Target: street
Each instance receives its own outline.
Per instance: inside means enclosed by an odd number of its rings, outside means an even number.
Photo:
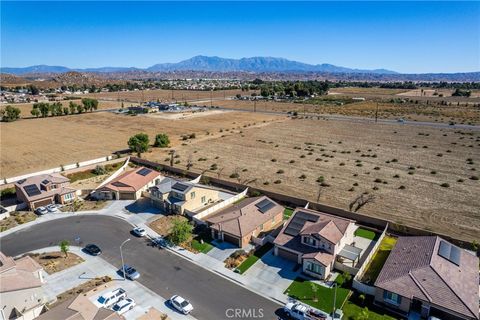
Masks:
[[[62,240],[68,239],[71,244],[81,246],[93,242],[102,248],[102,258],[115,266],[121,267],[119,245],[128,238],[132,238],[123,248],[123,253],[126,264],[133,265],[141,274],[139,281],[145,286],[159,295],[167,299],[174,294],[179,294],[190,300],[195,309],[191,314],[198,319],[214,320],[219,319],[277,319],[281,311],[281,305],[254,293],[220,276],[206,270],[166,250],[155,248],[148,245],[148,240],[130,235],[131,225],[117,218],[100,216],[75,216],[42,223],[33,226],[0,238],[1,244],[1,251],[8,255],[15,256],[34,250],[57,245]]]

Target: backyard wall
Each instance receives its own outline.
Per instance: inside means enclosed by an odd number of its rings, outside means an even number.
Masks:
[[[236,195],[211,207],[196,214],[192,212],[187,212],[188,215],[193,217],[192,218],[196,221],[201,220],[208,215],[226,207],[231,204],[243,198],[247,195],[248,189],[247,187],[243,192],[239,193]]]
[[[382,232],[387,228],[388,232],[399,236],[403,235],[407,236],[411,235],[420,236],[437,235],[461,247],[470,248],[470,243],[450,237],[450,236],[408,226],[402,225],[386,220],[365,215],[361,213],[356,213],[322,204],[308,201],[308,200],[249,186],[244,185],[230,181],[203,175],[209,179],[209,184],[218,187],[238,192],[248,187],[248,193],[251,195],[258,193],[265,195],[282,204],[289,207],[305,207],[309,202],[309,209],[320,211],[327,213],[354,220],[360,224],[374,229],[378,232]],[[167,173],[192,179],[200,175],[197,173],[135,157],[131,157],[130,161],[136,164],[152,168]]]

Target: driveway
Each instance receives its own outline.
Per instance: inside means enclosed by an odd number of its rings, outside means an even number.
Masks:
[[[260,279],[265,282],[271,285],[271,289],[281,293],[285,291],[296,277],[301,273],[301,269],[293,271],[296,266],[296,263],[273,255],[273,249],[268,252],[259,260],[248,269],[244,274],[244,276],[250,278],[253,283],[256,279]]]
[[[209,256],[213,258],[222,262],[224,261],[234,252],[241,249],[234,245],[228,242],[215,240],[210,243],[214,246],[207,254]],[[242,249],[247,252],[254,248],[250,244],[248,247]]]

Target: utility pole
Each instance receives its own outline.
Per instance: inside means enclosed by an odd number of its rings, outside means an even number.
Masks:
[[[375,118],[375,123],[377,123],[378,115],[378,110],[379,106],[377,101],[376,107]]]
[[[210,94],[211,106],[209,107],[213,108],[213,89],[210,90]]]
[[[256,112],[256,99],[254,99],[254,112]]]
[[[130,238],[127,239],[123,242],[122,243],[120,246],[120,250],[122,265],[122,270],[124,281],[126,280],[125,269],[124,258],[123,260],[122,246],[128,242],[129,240],[130,242]]]

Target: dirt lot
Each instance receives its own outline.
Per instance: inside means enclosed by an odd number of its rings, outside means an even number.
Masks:
[[[52,274],[69,268],[81,263],[85,261],[82,258],[73,253],[68,253],[67,257],[61,252],[48,252],[50,253],[34,254],[29,254],[35,261],[39,263],[48,274]]]
[[[11,212],[9,217],[2,220],[0,220],[0,232],[2,232],[14,227],[28,222],[33,221],[38,217],[35,213],[26,211],[28,212]]]
[[[155,220],[150,223],[149,226],[151,228],[161,236],[165,236],[169,235],[173,226],[173,222],[175,219],[179,219],[186,220],[186,218],[179,216],[172,215],[170,216],[162,216]]]
[[[64,164],[69,164],[105,156],[113,152],[126,149],[128,139],[131,135],[141,132],[149,133],[152,144],[155,133],[168,133],[173,147],[220,135],[219,129],[225,129],[247,126],[261,126],[271,121],[277,121],[286,117],[246,113],[227,112],[198,118],[190,118],[178,120],[169,120],[154,118],[147,116],[135,116],[119,115],[108,113],[97,113],[72,116],[17,121],[12,123],[0,123],[0,130],[1,143],[0,147],[1,161],[0,165],[1,177],[9,177],[54,167]],[[187,141],[181,141],[181,135],[195,133],[197,138]]]
[[[77,296],[82,293],[86,293],[92,290],[99,291],[108,288],[108,286],[112,280],[110,277],[106,276],[101,278],[96,278],[88,281],[57,296],[57,300],[52,304],[49,305],[49,308],[52,308],[68,300]]]
[[[327,204],[347,209],[353,198],[363,192],[373,193],[376,197],[375,203],[367,205],[360,212],[403,223],[449,234],[462,239],[475,239],[480,229],[480,217],[478,209],[480,205],[480,182],[474,178],[479,176],[480,150],[480,133],[401,125],[368,125],[360,123],[318,120],[288,120],[263,127],[231,131],[221,137],[190,144],[177,149],[179,166],[185,166],[187,158],[192,157],[194,165],[193,169],[199,171],[210,169],[214,163],[217,168],[208,174],[228,179],[232,174],[237,173],[241,182],[258,179],[251,185],[315,200],[318,190],[316,179],[322,175],[329,187],[324,187],[320,201]],[[149,159],[165,163],[165,154],[156,152],[147,155]]]

